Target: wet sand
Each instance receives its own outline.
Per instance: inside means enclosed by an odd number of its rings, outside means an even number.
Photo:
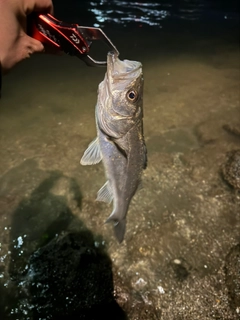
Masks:
[[[24,62],[3,79],[2,97],[0,104],[0,219],[1,234],[0,268],[1,296],[5,297],[0,304],[4,320],[16,306],[14,299],[17,287],[8,280],[23,268],[30,254],[38,247],[45,236],[48,241],[63,231],[78,231],[84,225],[93,235],[96,242],[104,246],[113,264],[113,274],[119,302],[131,320],[136,319],[237,319],[240,312],[239,293],[232,292],[226,281],[226,256],[240,242],[240,193],[223,180],[221,170],[229,151],[240,149],[240,135],[239,76],[239,46],[237,36],[230,30],[205,36],[200,32],[193,32],[190,27],[180,32],[150,31],[145,28],[132,28],[131,33],[124,30],[112,30],[109,35],[119,49],[122,58],[138,60],[143,63],[145,84],[144,93],[144,128],[148,154],[148,167],[143,176],[143,189],[138,192],[132,201],[128,216],[126,238],[121,246],[114,239],[111,225],[103,225],[111,210],[111,206],[95,202],[96,194],[105,181],[102,164],[82,168],[79,161],[86,147],[96,136],[94,112],[97,95],[97,86],[104,76],[105,69],[88,68],[76,58],[65,56],[61,57],[38,55]],[[129,295],[130,306],[121,300],[122,293]],[[20,246],[12,246],[20,237],[24,240]],[[18,319],[27,319],[21,312],[18,304]],[[49,228],[56,221],[60,221],[50,233]],[[63,215],[68,207],[67,218]]]

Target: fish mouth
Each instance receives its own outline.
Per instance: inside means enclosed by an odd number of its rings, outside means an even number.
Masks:
[[[107,69],[108,77],[110,77],[113,79],[130,78],[136,78],[141,74],[142,70],[142,65],[141,63],[137,61],[125,60],[121,61],[118,57],[118,54],[114,52],[109,52],[107,58]]]

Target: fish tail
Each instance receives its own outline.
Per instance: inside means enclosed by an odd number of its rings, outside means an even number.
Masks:
[[[114,232],[115,236],[117,239],[120,244],[123,241],[126,229],[126,219],[119,219],[113,216],[117,216],[116,215],[114,212],[113,214],[109,216],[105,223],[113,222],[114,224]]]

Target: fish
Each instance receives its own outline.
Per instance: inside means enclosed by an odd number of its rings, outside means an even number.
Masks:
[[[104,79],[98,86],[98,95],[95,113],[97,136],[90,144],[82,156],[80,163],[83,165],[91,165],[96,164],[102,161],[104,166],[107,181],[97,193],[97,201],[102,201],[110,204],[113,200],[113,211],[105,222],[107,223],[112,222],[114,226],[114,232],[119,244],[123,241],[126,230],[126,218],[130,203],[133,197],[141,184],[141,178],[143,170],[147,168],[147,150],[144,138],[143,129],[143,78],[142,65],[139,61],[125,60],[120,60],[116,53],[109,52],[107,56],[107,70]]]

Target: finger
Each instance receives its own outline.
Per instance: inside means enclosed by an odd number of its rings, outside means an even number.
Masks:
[[[21,61],[25,59],[30,57],[33,54],[37,52],[42,52],[44,51],[44,47],[42,43],[41,42],[26,35],[22,35],[17,42],[11,52],[7,57],[6,62],[5,60],[1,61],[2,65],[2,69],[4,73],[5,73],[12,68]]]
[[[34,8],[33,12],[34,11],[48,13],[53,14],[54,12],[53,6],[52,2],[47,0],[43,1],[39,1],[41,0],[37,1],[36,2]]]
[[[37,52],[42,52],[44,51],[44,47],[42,43],[39,41],[31,37],[24,34],[19,39],[16,45],[14,52],[18,54],[16,54],[14,55],[14,59],[12,59],[12,66],[25,59],[30,57],[33,54]]]
[[[48,13],[53,14],[53,5],[51,0],[32,0],[27,2],[27,6],[24,9],[26,14],[30,14],[31,12],[35,11],[43,13]]]

